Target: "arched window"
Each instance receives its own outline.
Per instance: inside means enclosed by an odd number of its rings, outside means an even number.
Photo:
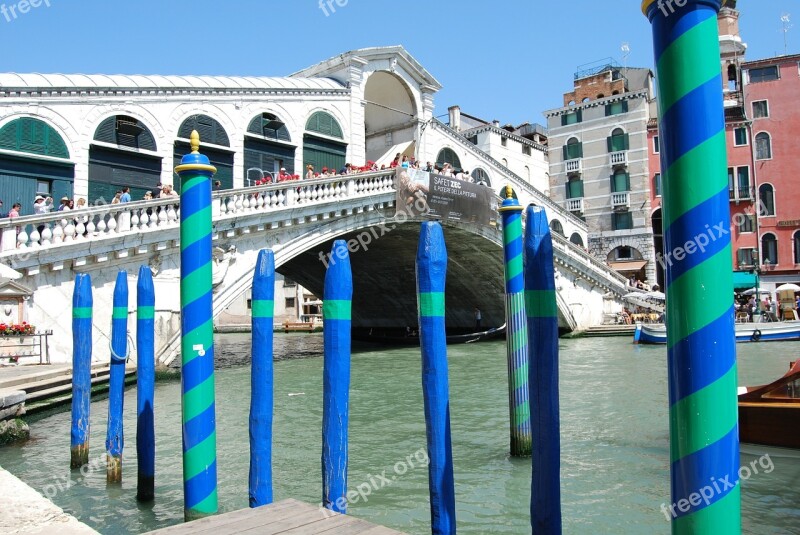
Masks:
[[[174,143],[173,166],[177,166],[181,161],[182,157],[191,151],[189,141],[192,131],[198,131],[202,145],[201,151],[217,169],[214,180],[220,182],[220,189],[229,189],[233,187],[233,174],[234,152],[230,150],[225,150],[218,147],[230,147],[229,137],[223,126],[216,120],[206,115],[195,115],[184,120],[178,130],[177,139]]]
[[[778,265],[778,257],[777,240],[775,234],[767,233],[762,236],[761,243],[762,252],[761,250],[763,264]]]
[[[793,236],[794,252],[794,264],[800,264],[800,231],[796,231]]]
[[[605,95],[601,93],[597,95],[597,99],[600,99],[605,98]]]
[[[436,162],[437,166],[442,167],[446,163],[450,164],[454,170],[461,170],[461,163],[459,158],[457,154],[452,149],[448,148],[444,148],[438,152]]]
[[[608,152],[617,152],[624,151],[629,149],[629,136],[620,128],[615,128],[612,132],[610,137],[607,138],[607,146]]]
[[[502,165],[507,168],[508,167],[508,163],[507,159],[503,158],[502,161]]]
[[[624,170],[618,168],[611,177],[611,193],[621,193],[630,191],[630,175]]]
[[[491,187],[491,182],[489,176],[487,172],[481,168],[477,168],[472,171],[471,176],[474,182],[480,184],[486,185]]]
[[[761,216],[775,216],[774,191],[771,184],[762,184],[759,188],[759,195]]]
[[[332,115],[326,112],[318,111],[310,116],[306,124],[306,131],[313,132],[327,136],[343,139],[343,134],[340,125]]]
[[[552,233],[556,233],[565,236],[563,227],[561,223],[558,219],[554,219],[550,221],[550,228]]]
[[[530,182],[531,178],[531,175],[529,166],[525,166],[525,177],[528,182]]]
[[[11,121],[0,129],[0,149],[52,157],[68,159],[69,155],[68,150],[64,141],[54,128],[39,119],[27,117]]]
[[[291,138],[288,130],[283,121],[277,116],[271,113],[264,113],[260,114],[252,119],[247,128],[247,133],[254,134],[270,139],[280,141],[291,142]]]
[[[579,233],[576,232],[572,234],[570,238],[570,242],[581,247],[584,247],[583,239]]]
[[[772,159],[771,143],[771,139],[769,134],[765,132],[761,132],[756,135],[755,139],[756,149],[756,159],[759,160]]]
[[[216,120],[206,115],[195,115],[185,120],[181,125],[178,132],[177,138],[190,139],[192,131],[196,130],[200,136],[200,142],[229,147],[230,143],[228,136],[223,126]]]
[[[563,149],[564,151],[563,157],[565,161],[580,158],[582,158],[582,145],[577,137],[571,137],[567,142]]]
[[[584,97],[582,100],[583,104],[584,103],[590,102],[590,98],[588,97]]]
[[[113,144],[130,148],[153,151],[157,150],[154,136],[148,128],[140,121],[132,117],[121,115],[110,117],[103,121],[97,128],[94,136],[94,140]]]

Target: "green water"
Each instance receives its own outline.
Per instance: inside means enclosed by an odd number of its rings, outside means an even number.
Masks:
[[[670,527],[659,507],[669,499],[666,349],[633,345],[628,338],[594,338],[561,341],[562,498],[565,534],[668,534]],[[145,506],[136,503],[135,389],[126,390],[125,422],[126,437],[122,486],[106,487],[102,456],[107,410],[106,401],[92,403],[91,459],[99,462],[86,476],[69,471],[69,411],[32,422],[32,440],[24,446],[0,449],[0,464],[71,513],[103,533],[136,533],[182,522],[180,383],[160,383],[156,390],[157,453],[156,502]],[[426,446],[418,348],[356,347],[352,360],[349,487],[379,487],[366,498],[348,506],[350,514],[412,534],[430,534],[427,473],[420,450]],[[449,346],[451,413],[458,530],[462,534],[529,533],[530,460],[508,457],[505,347],[502,342]],[[275,390],[274,499],[294,498],[318,504],[320,493],[322,335],[278,335],[276,339]],[[220,510],[229,511],[247,507],[249,378],[247,335],[218,336],[217,409]],[[750,463],[768,453],[775,470],[768,474],[762,470],[743,483],[743,521],[745,534],[800,534],[800,455],[749,446],[743,448],[742,461]],[[800,343],[739,344],[739,384],[761,384],[784,374],[789,360],[797,357]],[[380,489],[379,473],[392,483]]]

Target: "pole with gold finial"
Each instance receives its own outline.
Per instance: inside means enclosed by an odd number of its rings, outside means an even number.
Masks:
[[[505,305],[506,309],[506,330],[510,423],[511,456],[527,456],[531,454],[531,427],[528,386],[528,339],[523,266],[522,207],[515,197],[509,184],[505,189],[505,198],[499,210],[502,216],[503,228],[506,293]]]
[[[207,157],[199,153],[200,139],[198,132],[194,130],[191,135],[191,153],[183,157],[180,165],[175,168],[181,179],[180,242],[181,265],[180,270],[182,382],[182,407],[184,510],[185,520],[191,520],[216,513],[218,509],[215,412],[212,280],[212,237],[211,180],[216,171]]]

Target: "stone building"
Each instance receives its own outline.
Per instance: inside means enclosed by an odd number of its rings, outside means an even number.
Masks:
[[[650,220],[650,197],[647,124],[653,114],[651,103],[654,95],[652,70],[642,68],[625,68],[609,60],[580,69],[575,75],[573,90],[564,94],[564,107],[547,111],[550,179],[549,190],[551,198],[585,220],[589,229],[587,249],[621,273],[652,284],[655,280],[653,236]]]

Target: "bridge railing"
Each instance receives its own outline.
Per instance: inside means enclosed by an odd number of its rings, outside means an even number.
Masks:
[[[96,205],[85,209],[0,220],[0,257],[77,242],[111,238],[124,234],[131,234],[177,227],[180,221],[180,196],[127,203]],[[390,170],[307,180],[298,180],[231,190],[212,192],[212,211],[215,219],[257,212],[263,212],[365,196],[392,191],[394,187],[394,170]]]

